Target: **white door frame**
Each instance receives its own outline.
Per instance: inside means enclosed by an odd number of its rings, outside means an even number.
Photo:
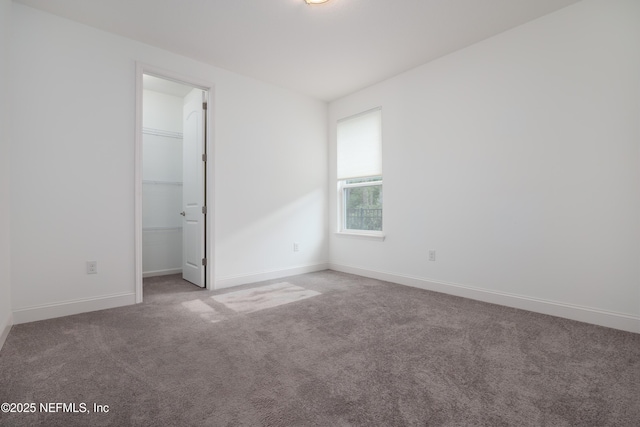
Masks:
[[[136,61],[136,103],[135,126],[135,163],[134,167],[135,191],[134,214],[135,272],[135,285],[136,303],[141,303],[143,299],[142,241],[142,164],[143,160],[142,143],[143,89],[143,75],[148,74],[161,78],[174,81],[207,91],[208,96],[206,113],[207,131],[205,143],[208,157],[206,165],[206,198],[207,202],[206,231],[205,237],[207,265],[205,278],[206,282],[206,289],[210,290],[215,289],[213,280],[214,276],[213,272],[215,268],[214,261],[214,217],[215,207],[213,162],[215,158],[213,149],[214,125],[213,119],[214,103],[214,84],[178,74],[164,69]]]

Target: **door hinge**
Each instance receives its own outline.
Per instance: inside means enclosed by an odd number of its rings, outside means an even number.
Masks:
[[[202,160],[203,162],[207,162],[207,154],[202,154]]]
[[[202,264],[203,266],[207,266],[207,258],[203,258],[202,260]]]
[[[207,110],[207,102],[203,102],[202,106],[203,110]]]
[[[207,212],[207,206],[202,206],[202,214],[205,214],[206,216]]]

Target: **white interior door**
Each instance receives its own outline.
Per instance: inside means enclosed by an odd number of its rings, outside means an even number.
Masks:
[[[203,107],[205,99],[205,92],[195,88],[184,99],[183,155],[183,270],[184,279],[201,287],[205,287],[205,163],[203,157],[205,150],[205,111]]]

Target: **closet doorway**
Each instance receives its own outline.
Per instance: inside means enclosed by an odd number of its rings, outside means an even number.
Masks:
[[[140,183],[137,204],[140,211],[139,253],[141,260],[135,264],[141,269],[139,300],[141,301],[142,278],[181,273],[184,280],[200,287],[207,287],[207,188],[207,111],[209,91],[186,83],[146,72],[142,72],[141,78],[142,88],[139,98],[138,148],[141,159],[137,166]]]

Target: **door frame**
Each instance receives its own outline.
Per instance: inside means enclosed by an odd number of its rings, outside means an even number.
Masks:
[[[207,91],[206,130],[205,144],[207,155],[207,161],[205,165],[205,195],[207,203],[207,214],[205,218],[205,256],[207,260],[205,275],[206,289],[211,290],[215,289],[214,279],[215,262],[215,249],[213,244],[214,238],[214,216],[215,210],[213,162],[215,158],[214,149],[214,113],[214,85],[210,82],[197,79],[141,62],[136,62],[135,138],[134,175],[135,200],[134,204],[135,286],[136,303],[141,303],[143,299],[142,239],[142,170],[143,154],[142,143],[143,93],[143,75],[147,74],[164,79],[174,81]]]

